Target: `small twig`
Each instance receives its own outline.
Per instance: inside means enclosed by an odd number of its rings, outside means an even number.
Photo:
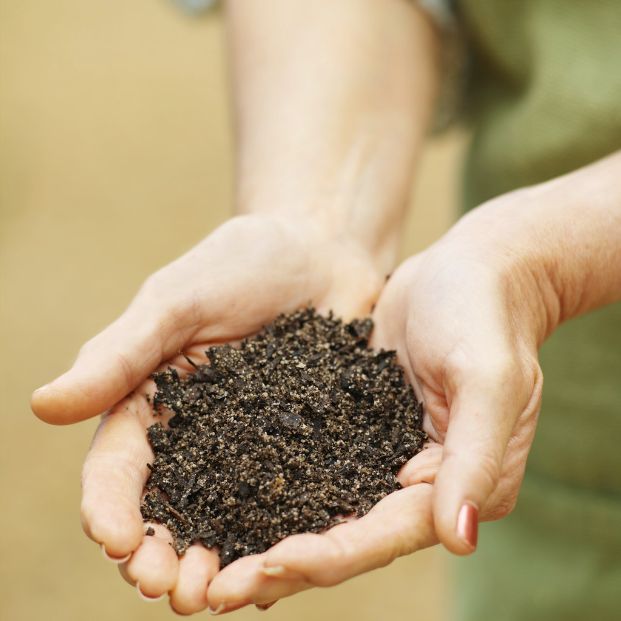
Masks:
[[[199,366],[184,353],[182,351],[181,354],[189,364],[197,370],[199,370]]]
[[[166,509],[175,517],[181,521],[189,525],[189,521],[178,511],[171,505],[167,502],[162,499],[162,501]]]

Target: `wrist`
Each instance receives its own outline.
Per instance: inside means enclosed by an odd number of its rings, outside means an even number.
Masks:
[[[267,218],[279,223],[316,246],[323,244],[340,244],[354,248],[362,254],[366,255],[378,272],[386,274],[394,268],[399,248],[401,224],[404,207],[390,206],[383,204],[376,204],[353,194],[350,201],[343,197],[328,196],[294,204],[280,201],[250,200],[240,205],[238,209],[239,213]]]
[[[252,213],[244,213],[232,218],[229,222],[239,221],[256,231],[268,231],[278,239],[284,240],[282,260],[286,261],[290,252],[305,257],[306,267],[310,274],[346,273],[354,263],[359,270],[365,271],[371,281],[380,283],[378,287],[384,282],[386,275],[381,259],[357,239],[347,232],[335,232],[334,228],[327,225],[315,215],[296,210],[283,212],[275,211]]]
[[[471,211],[459,221],[447,235],[445,239],[457,248],[462,260],[473,260],[488,266],[496,280],[501,298],[510,309],[517,329],[537,349],[567,316],[567,301],[563,295],[567,287],[564,271],[558,269],[558,253],[556,236],[550,236],[548,230],[553,224],[546,222],[541,207],[541,202],[551,201],[552,197],[539,192],[539,188],[524,188],[492,200]]]
[[[502,256],[509,267],[509,274],[528,274],[538,290],[533,295],[545,315],[541,339],[545,338],[561,323],[586,312],[621,299],[621,245],[618,240],[621,229],[621,191],[618,181],[621,170],[621,151],[591,165],[547,182],[513,192],[490,201],[470,213],[456,228],[460,236],[473,237],[485,252]]]

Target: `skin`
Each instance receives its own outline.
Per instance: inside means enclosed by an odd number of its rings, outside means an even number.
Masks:
[[[505,516],[515,503],[538,416],[542,384],[536,349],[561,321],[621,298],[621,154],[557,180],[508,194],[476,209],[433,246],[402,264],[383,289],[384,273],[392,269],[403,210],[435,97],[437,74],[435,29],[412,2],[343,0],[338,3],[270,0],[230,0],[227,5],[238,144],[237,207],[242,215],[230,220],[181,258],[149,277],[124,314],[84,346],[71,370],[32,395],[33,412],[49,423],[68,424],[105,412],[84,466],[82,516],[85,532],[118,561],[122,576],[149,598],[169,594],[172,609],[186,615],[206,608],[225,613],[251,603],[263,605],[312,586],[329,586],[440,541],[454,553],[467,554],[474,549],[457,527],[459,511],[466,502],[478,509],[481,520]],[[278,314],[310,303],[348,318],[368,314],[376,300],[374,345],[395,349],[425,407],[425,426],[434,441],[399,472],[405,488],[386,497],[367,515],[320,534],[290,536],[263,554],[242,558],[219,572],[217,553],[194,545],[180,561],[168,544],[170,535],[158,525],[154,537],[145,537],[139,503],[152,454],[144,433],[153,417],[145,395],[154,392],[147,376],[166,362],[188,371],[180,350],[199,360],[207,344],[249,336]]]

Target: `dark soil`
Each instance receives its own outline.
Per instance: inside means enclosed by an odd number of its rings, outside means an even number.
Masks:
[[[401,466],[421,449],[426,437],[421,428],[422,410],[392,351],[372,351],[367,344],[373,325],[369,318],[346,324],[332,316],[324,317],[309,308],[279,318],[236,348],[228,345],[212,346],[206,353],[210,364],[196,367],[196,372],[182,379],[173,368],[153,375],[157,388],[153,401],[157,413],[163,406],[174,413],[167,428],[156,422],[147,431],[155,456],[141,509],[144,519],[164,523],[173,534],[177,552],[181,554],[194,542],[202,542],[206,547],[219,547],[222,566],[242,556],[262,552],[288,535],[310,531],[319,532],[342,521],[343,516],[363,516],[383,497],[400,487],[395,476]]]

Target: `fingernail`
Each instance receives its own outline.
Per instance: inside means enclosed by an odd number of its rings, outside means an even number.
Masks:
[[[100,544],[100,548],[104,557],[108,560],[116,564],[120,564],[125,562],[131,557],[131,552],[123,557],[114,557],[108,554],[104,545],[105,544]]]
[[[262,570],[265,575],[272,577],[280,577],[286,574],[287,572],[286,568],[281,565],[277,565],[273,566],[262,566]]]
[[[50,384],[49,383],[35,389],[32,393],[37,394],[43,392],[48,388]]]
[[[476,506],[469,502],[464,503],[459,512],[457,522],[457,532],[458,536],[474,549],[477,545],[478,537],[478,510]]]
[[[275,604],[278,600],[269,603],[263,604],[255,604],[255,607],[260,611],[266,611]]]
[[[214,609],[209,606],[207,610],[210,615],[218,615],[224,612],[225,606],[226,606],[224,602],[222,602]]]
[[[138,582],[137,581],[136,586],[136,587],[139,597],[143,600],[150,603],[158,601],[162,599],[166,594],[166,593],[154,597],[145,595],[142,591]]]

